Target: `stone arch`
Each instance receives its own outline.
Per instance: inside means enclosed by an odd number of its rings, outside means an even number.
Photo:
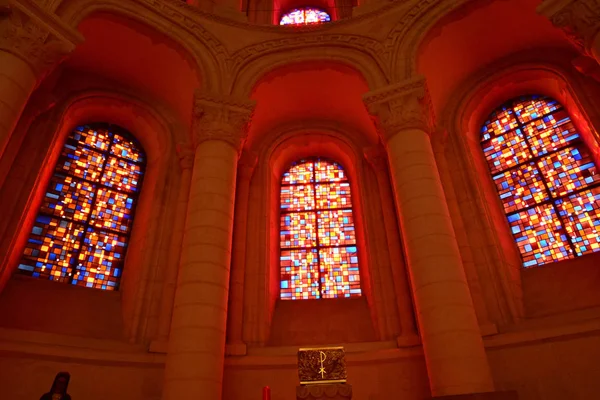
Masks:
[[[219,90],[222,86],[225,73],[228,54],[224,46],[209,32],[198,23],[190,19],[166,2],[160,2],[153,5],[163,9],[161,16],[136,2],[126,2],[115,0],[104,0],[100,2],[92,0],[66,0],[57,6],[56,13],[71,26],[77,26],[85,19],[94,13],[106,13],[131,19],[148,27],[148,29],[155,30],[181,47],[186,52],[185,56],[194,61],[197,71],[199,80],[204,89],[210,92]],[[172,24],[168,19],[175,20]]]
[[[486,259],[477,260],[476,266],[465,265],[467,275],[474,276],[474,281],[478,280],[483,293],[481,300],[489,312],[490,321],[499,325],[506,325],[520,319],[526,311],[521,274],[522,263],[508,226],[479,143],[480,129],[490,112],[506,101],[521,95],[538,94],[555,98],[566,107],[577,126],[584,135],[599,141],[592,126],[598,126],[599,119],[596,110],[598,106],[586,92],[585,77],[575,74],[568,63],[569,57],[558,51],[550,57],[539,52],[531,51],[507,57],[479,71],[455,90],[438,117],[438,136],[433,138],[444,151],[444,158],[452,159],[452,173],[448,174],[450,191],[462,192],[464,206],[458,206],[457,217],[475,222],[469,234],[469,245],[476,248],[487,242]]]
[[[6,238],[11,244],[12,251],[8,252],[0,268],[5,276],[17,262],[45,189],[46,184],[62,148],[66,136],[77,125],[96,122],[112,123],[125,129],[139,140],[147,156],[146,170],[129,242],[121,288],[116,295],[120,300],[107,303],[107,312],[120,312],[111,328],[122,328],[122,335],[134,342],[148,341],[152,333],[147,331],[146,321],[152,291],[150,277],[163,265],[169,265],[169,255],[163,250],[158,250],[158,243],[165,240],[162,236],[171,229],[172,212],[162,204],[176,193],[180,182],[169,178],[169,170],[177,167],[175,152],[176,143],[189,141],[184,125],[158,104],[150,104],[131,94],[110,89],[104,90],[83,90],[69,92],[58,100],[56,105],[40,117],[47,114],[52,117],[43,119],[43,124],[27,133],[31,138],[30,142],[40,142],[38,152],[41,164],[29,166],[30,174],[37,176],[33,185],[22,188],[16,195],[23,199],[23,205],[16,212],[17,225],[13,224],[6,230]],[[50,301],[47,307],[58,306],[65,299],[58,295],[55,302]],[[81,329],[93,328],[94,322],[84,322]],[[57,288],[57,293],[61,293],[61,289]]]
[[[311,42],[302,44],[286,46],[280,49],[253,54],[250,49],[250,54],[240,58],[236,64],[234,78],[230,84],[231,89],[235,94],[249,96],[253,88],[260,78],[272,71],[290,64],[315,61],[330,61],[346,65],[358,71],[364,78],[371,89],[384,86],[389,82],[389,76],[385,64],[378,56],[349,46],[345,47],[342,42],[340,47],[319,45],[311,46]],[[293,60],[290,60],[290,53],[293,53]],[[323,56],[324,52],[328,56]]]
[[[400,81],[411,78],[417,74],[417,55],[423,41],[431,32],[431,28],[443,18],[468,3],[472,3],[475,6],[485,0],[463,0],[455,1],[429,0],[427,1],[419,1],[410,9],[396,26],[392,29],[385,42],[385,46],[391,54],[391,65],[390,70],[394,81]],[[468,12],[468,10],[462,10],[462,13]]]

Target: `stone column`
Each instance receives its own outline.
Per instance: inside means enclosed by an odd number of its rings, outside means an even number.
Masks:
[[[181,171],[180,183],[178,197],[175,210],[173,229],[170,246],[170,257],[171,263],[166,271],[161,300],[161,306],[159,318],[158,338],[159,342],[164,342],[168,339],[170,328],[174,301],[174,297],[179,269],[182,244],[188,207],[188,202],[190,190],[190,183],[194,161],[195,152],[193,147],[188,144],[180,144],[177,149],[179,164]]]
[[[195,399],[221,400],[228,297],[236,175],[239,152],[245,138],[245,127],[249,120],[253,107],[251,103],[230,98],[206,96],[197,92],[195,100],[193,133],[196,146],[184,236],[166,362],[163,398],[167,400],[190,400]]]
[[[429,137],[432,130],[430,106],[423,79],[414,79],[366,94],[364,99],[378,126],[382,139],[386,143],[405,247],[416,311],[428,372],[431,390],[433,397],[493,392],[494,387],[468,285]]]
[[[242,341],[243,331],[244,289],[246,258],[246,246],[248,235],[248,213],[249,191],[251,178],[257,162],[257,156],[254,152],[248,151],[244,151],[240,159],[238,170],[237,189],[237,199],[235,207],[235,228],[233,236],[233,246],[232,263],[231,282],[229,302],[230,305],[227,325],[229,354],[234,355],[246,355],[246,344]]]
[[[54,16],[48,14],[33,0],[24,0],[16,1],[0,0],[0,157],[1,157],[24,108],[34,88],[45,76],[49,72],[75,48],[76,44],[83,40],[80,34]]]
[[[583,73],[587,73],[593,76],[598,74],[598,64],[592,67],[585,57],[593,59],[600,65],[600,0],[544,0],[538,8],[538,12],[550,19],[554,26],[563,30],[571,42],[583,53],[584,57],[574,61],[575,66]]]

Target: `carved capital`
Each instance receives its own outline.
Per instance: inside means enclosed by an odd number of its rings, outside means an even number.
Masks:
[[[194,147],[187,143],[181,143],[177,145],[176,149],[180,167],[182,171],[185,170],[191,170],[193,166],[194,162],[195,154]]]
[[[347,384],[315,384],[313,385],[297,386],[296,395],[297,400],[352,400],[352,386]]]
[[[401,83],[392,85],[366,94],[363,99],[371,115],[381,137],[386,142],[392,137],[403,130],[410,129],[420,129],[429,134],[433,129],[433,111],[429,95],[423,78],[419,77]]]
[[[207,95],[197,91],[195,95],[194,112],[194,142],[196,146],[205,141],[210,140],[221,140],[227,142],[239,152],[247,136],[247,129],[253,113],[255,102],[253,101],[237,99],[229,96],[221,96]]]
[[[365,148],[363,153],[364,153],[365,158],[372,166],[376,171],[386,171],[388,164],[388,159],[385,150],[377,146]]]
[[[0,49],[15,55],[30,65],[34,73],[40,78],[47,73],[56,65],[66,58],[69,53],[73,51],[77,43],[82,41],[81,35],[64,26],[54,18],[46,15],[44,10],[39,6],[28,1],[13,2],[0,0]]]
[[[591,54],[591,49],[594,39],[600,30],[600,0],[545,0],[538,8],[538,13],[542,14],[549,18],[553,25],[563,30],[571,42],[587,54]]]

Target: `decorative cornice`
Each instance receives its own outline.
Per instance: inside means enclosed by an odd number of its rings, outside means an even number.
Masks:
[[[407,129],[419,129],[429,133],[433,132],[434,118],[431,102],[424,78],[418,77],[371,92],[363,96],[363,100],[373,118],[382,139],[386,142],[397,133]]]
[[[83,40],[80,34],[65,27],[51,16],[46,14],[44,10],[38,5],[24,0],[25,1],[0,3],[0,49],[12,53],[30,65],[40,80],[53,67],[60,62]]]
[[[196,147],[201,143],[208,140],[221,140],[227,142],[239,152],[247,136],[247,128],[252,116],[255,105],[255,101],[235,98],[231,96],[211,95],[205,94],[198,90],[195,94],[194,105],[194,144]]]
[[[546,0],[536,9],[539,13],[549,18],[553,25],[563,30],[571,42],[577,47],[590,55],[594,39],[600,31],[600,0]]]
[[[352,386],[347,384],[316,384],[314,385],[297,386],[296,393],[296,398],[303,400],[321,400],[327,398],[338,400],[346,399],[351,400],[352,398]]]
[[[193,166],[194,162],[195,154],[194,147],[188,143],[181,143],[177,145],[176,149],[180,167],[182,171],[187,170],[191,170]]]

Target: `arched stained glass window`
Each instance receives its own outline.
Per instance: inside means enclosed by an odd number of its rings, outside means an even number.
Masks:
[[[530,267],[600,251],[600,177],[592,157],[566,110],[556,100],[538,96],[528,96],[511,101],[494,111],[482,129],[482,147],[514,237],[522,257],[524,267]]]
[[[119,285],[128,239],[132,226],[135,206],[140,189],[144,170],[145,156],[137,141],[123,129],[105,124],[80,126],[72,131],[65,143],[60,157],[46,190],[44,198],[18,267],[20,273],[40,278],[82,286],[115,291]]]
[[[322,10],[316,8],[310,7],[303,7],[305,8],[294,9],[286,13],[281,17],[280,21],[280,25],[300,25],[317,24],[331,21],[330,15],[326,12]]]
[[[350,184],[344,170],[339,164],[321,159],[298,161],[283,176],[280,195],[281,203],[280,248],[281,286],[280,298],[286,300],[353,297],[361,296],[359,264],[353,215]]]

